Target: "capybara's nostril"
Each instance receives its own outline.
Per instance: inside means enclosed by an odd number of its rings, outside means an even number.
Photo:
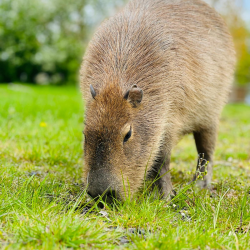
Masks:
[[[93,197],[91,193],[92,192],[87,191],[87,194],[91,197]]]
[[[92,190],[88,190],[87,193],[91,198],[95,199],[95,200],[99,198],[99,194],[95,192]]]

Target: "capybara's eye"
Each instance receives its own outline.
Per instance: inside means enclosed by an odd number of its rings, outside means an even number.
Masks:
[[[130,130],[126,135],[124,138],[124,143],[128,141],[131,136],[132,132],[130,127]]]

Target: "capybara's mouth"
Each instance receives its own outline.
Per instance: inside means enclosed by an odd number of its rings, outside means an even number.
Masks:
[[[87,193],[93,200],[94,201],[99,203],[97,205],[101,208],[105,207],[104,206],[102,202],[99,201],[102,201],[108,204],[112,204],[117,200],[121,200],[120,197],[120,195],[116,192],[118,191],[112,190],[108,190],[106,191],[102,194],[96,195],[93,194],[89,191],[87,191]]]

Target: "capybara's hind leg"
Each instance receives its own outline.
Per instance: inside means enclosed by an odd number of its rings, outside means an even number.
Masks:
[[[217,134],[217,128],[218,127],[214,126],[212,127],[199,130],[201,131],[195,132],[194,133],[193,132],[196,145],[197,151],[200,156],[204,154],[204,159],[208,161],[209,161],[205,170],[205,166],[204,161],[200,163],[202,167],[201,166],[200,172],[204,172],[207,171],[207,173],[204,177],[203,180],[198,180],[198,185],[202,188],[209,188],[211,185],[213,166],[213,155],[215,147],[216,140]],[[197,177],[197,174],[195,174],[194,179],[194,181]],[[198,169],[199,162],[199,158],[198,161],[197,167]]]

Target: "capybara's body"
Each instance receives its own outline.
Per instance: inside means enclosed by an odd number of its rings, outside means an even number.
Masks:
[[[85,121],[85,159],[84,174],[89,193],[93,196],[101,195],[105,191],[115,191],[119,197],[124,197],[126,191],[135,192],[142,184],[146,176],[158,172],[162,177],[156,182],[164,196],[168,195],[172,188],[169,170],[170,155],[173,147],[183,135],[193,132],[198,153],[204,153],[206,159],[210,161],[207,175],[202,183],[204,187],[210,185],[212,174],[212,163],[217,131],[217,127],[221,111],[226,102],[233,79],[235,60],[235,54],[231,37],[221,17],[205,3],[199,0],[132,0],[120,13],[106,21],[100,26],[90,43],[81,68],[81,85],[86,106]]]

